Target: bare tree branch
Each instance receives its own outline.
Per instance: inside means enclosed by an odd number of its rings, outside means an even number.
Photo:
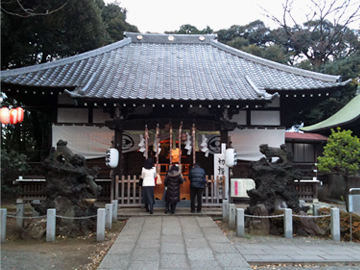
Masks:
[[[318,68],[332,58],[341,55],[348,55],[360,48],[358,42],[350,35],[354,35],[349,28],[350,24],[360,19],[360,0],[311,0],[308,7],[309,11],[305,16],[306,21],[300,24],[294,16],[295,12],[294,5],[296,0],[284,0],[282,19],[270,14],[266,9],[262,8],[266,13],[265,16],[269,18],[279,25],[284,31],[287,37],[284,42],[296,53],[300,53],[307,57],[314,67]],[[288,19],[290,19],[291,25],[288,24]],[[346,39],[351,37],[351,41]]]
[[[2,4],[1,2],[0,6],[1,10],[6,13],[10,15],[16,16],[24,18],[35,16],[46,16],[56,12],[60,10],[66,6],[71,0],[68,0],[62,5],[60,7],[50,11],[49,10],[45,10],[47,11],[43,13],[39,13],[33,12],[33,9],[27,8],[24,7],[20,2],[20,0],[16,0],[16,1],[18,5],[25,14],[16,13],[5,9]]]

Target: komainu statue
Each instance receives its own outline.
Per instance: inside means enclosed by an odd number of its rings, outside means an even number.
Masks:
[[[293,167],[293,157],[284,144],[278,148],[274,147],[270,147],[266,144],[262,144],[259,148],[260,152],[266,156],[258,161],[250,163],[251,173],[250,177],[255,181],[255,188],[247,191],[250,198],[248,207],[245,212],[249,215],[262,216],[273,215],[282,211],[280,209],[291,208],[296,215],[301,213],[305,215],[308,209],[300,207],[298,193],[294,185],[294,180],[301,180],[302,174],[298,170]],[[264,234],[264,228],[271,231],[272,220],[265,222],[263,218],[259,218],[258,220],[252,221],[252,228],[262,228],[261,233]],[[298,231],[308,231],[300,226]],[[272,158],[276,158],[278,159],[272,163]]]
[[[279,159],[277,163],[282,163],[293,162],[293,158],[292,154],[288,151],[287,150],[286,145],[284,144],[281,145],[280,148],[273,147],[269,147],[268,144],[261,144],[259,148],[260,152],[265,155],[269,162],[272,162],[272,158],[276,157]]]
[[[48,157],[43,164],[46,181],[46,185],[43,193],[48,198],[40,204],[32,204],[35,210],[42,215],[47,215],[47,209],[56,208],[56,233],[63,236],[74,237],[87,235],[96,230],[96,220],[97,208],[94,204],[102,188],[96,184],[95,180],[99,171],[98,166],[91,169],[86,166],[86,161],[84,157],[73,153],[67,146],[67,141],[59,140],[57,144],[57,149],[52,148]],[[24,227],[25,232],[29,226]],[[85,218],[92,216],[92,218]]]

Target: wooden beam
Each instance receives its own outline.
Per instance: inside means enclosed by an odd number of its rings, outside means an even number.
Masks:
[[[232,130],[238,125],[234,122],[226,121],[217,121],[201,119],[191,119],[157,118],[150,119],[125,119],[127,120],[119,119],[115,119],[110,121],[106,121],[105,124],[111,129],[116,130],[120,129],[125,130],[143,130],[146,124],[149,129],[155,129],[158,123],[161,129],[166,125],[170,123],[174,126],[179,126],[182,121],[183,123],[183,129],[191,129],[194,122],[197,130],[209,131]]]
[[[118,200],[118,192],[115,192],[119,189],[114,185],[118,185],[118,179],[122,179],[122,172],[123,168],[122,167],[123,161],[122,144],[123,134],[123,130],[121,129],[116,129],[115,132],[114,147],[118,150],[119,154],[119,158],[118,165],[115,169],[114,167],[114,172],[112,177],[111,192],[111,202],[115,197],[115,200]]]

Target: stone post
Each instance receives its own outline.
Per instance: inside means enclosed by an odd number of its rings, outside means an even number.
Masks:
[[[24,216],[25,204],[24,204],[22,199],[17,199],[16,204],[16,228],[20,230],[23,228],[24,220]]]
[[[223,218],[223,222],[227,223],[229,220],[229,212],[228,207],[229,205],[228,200],[223,199],[222,204],[222,209],[223,213],[222,214]]]
[[[319,214],[320,204],[313,204],[313,216],[318,216]]]
[[[112,227],[112,204],[106,204],[106,205],[105,209],[106,207],[105,220],[105,228],[107,229],[111,229]]]
[[[38,217],[40,215],[39,212],[37,212],[33,207],[32,216],[34,217]],[[41,204],[40,203],[40,200],[34,200],[33,199],[32,204],[37,205]]]
[[[103,208],[99,208],[97,211],[97,241],[104,241],[105,239],[105,209]]]
[[[47,215],[46,232],[46,241],[48,242],[53,241],[55,240],[56,228],[56,209],[47,209]]]
[[[331,239],[335,241],[340,241],[340,213],[338,208],[331,208]]]
[[[236,208],[236,226],[237,236],[244,237],[245,235],[245,228],[244,209],[240,208]]]
[[[305,206],[305,200],[299,200],[299,207],[301,208]]]
[[[7,209],[3,208],[5,209],[0,209],[0,229],[1,239],[1,243],[5,242],[6,240],[6,230],[7,214]]]
[[[284,210],[284,236],[289,239],[293,238],[293,228],[292,213],[292,209],[287,208],[285,209]]]
[[[236,209],[235,204],[229,204],[229,228],[231,229],[235,229],[236,223],[235,224],[236,218]]]
[[[118,200],[112,200],[112,222],[116,222],[117,221],[118,209]]]

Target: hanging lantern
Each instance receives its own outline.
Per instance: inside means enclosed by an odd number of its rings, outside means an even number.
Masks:
[[[11,109],[10,112],[10,124],[16,124],[17,122],[17,110],[15,109]]]
[[[2,107],[0,110],[0,119],[2,124],[8,124],[10,121],[10,112],[8,108],[6,107]]]
[[[18,107],[16,108],[17,114],[17,122],[20,123],[23,121],[24,117],[24,109],[22,107]]]

